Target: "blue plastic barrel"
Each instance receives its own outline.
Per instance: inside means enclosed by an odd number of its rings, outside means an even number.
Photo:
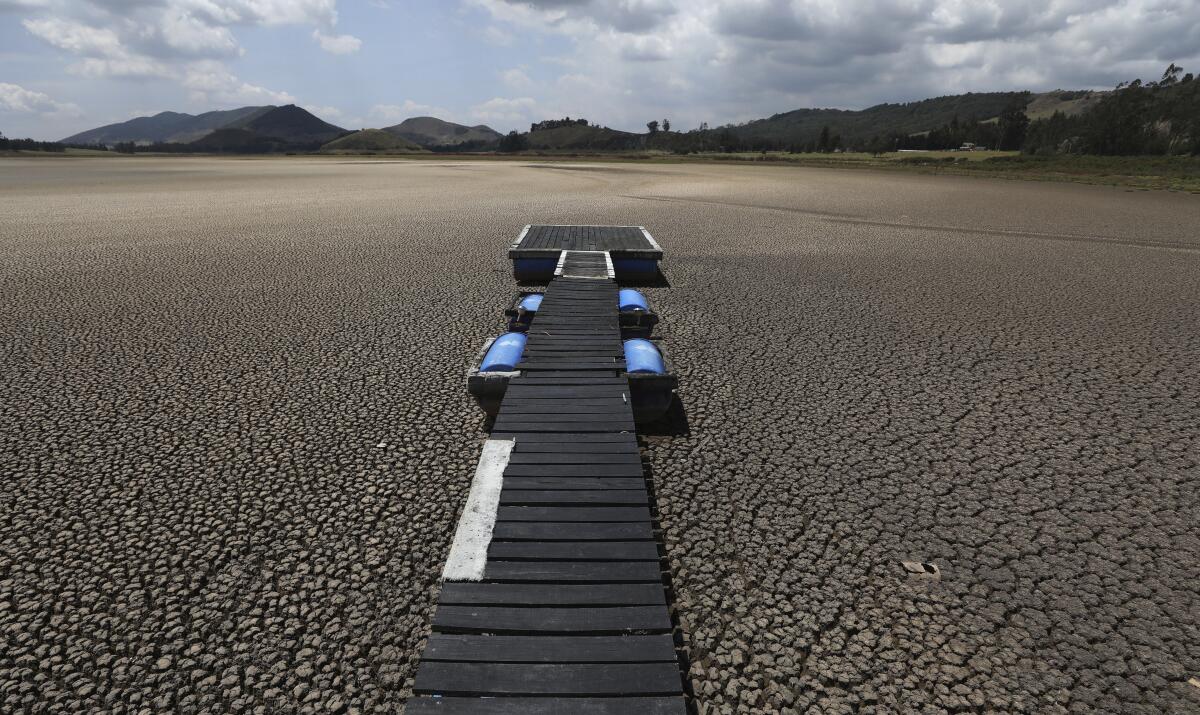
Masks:
[[[637,338],[624,341],[624,349],[626,364],[626,373],[642,373],[665,374],[666,370],[662,356],[658,349],[648,340]]]
[[[519,362],[527,341],[526,334],[520,333],[508,332],[497,338],[492,344],[485,355],[480,367],[480,372],[507,371],[512,371]]]
[[[646,299],[639,291],[632,289],[620,289],[618,298],[619,310],[624,311],[649,311],[648,303]]]
[[[522,309],[529,312],[536,312],[540,306],[543,299],[543,294],[531,294],[526,296],[520,301],[519,306]]]

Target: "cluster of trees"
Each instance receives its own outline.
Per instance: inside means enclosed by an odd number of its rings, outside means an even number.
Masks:
[[[670,132],[670,123],[669,119],[664,118],[661,123],[657,120],[652,120],[646,124],[649,134],[653,135],[657,134],[660,128],[664,132]]]
[[[96,145],[39,141],[28,138],[20,139],[6,137],[0,132],[0,151],[16,151],[20,150],[62,153],[68,148],[77,148],[101,150],[107,150],[104,145]]]
[[[1058,113],[1031,123],[1022,149],[1027,153],[1042,155],[1069,153],[1107,155],[1200,155],[1200,82],[1172,62],[1158,82],[1143,83],[1140,79],[1122,84],[1086,111],[1073,116]]]
[[[530,124],[530,132],[546,130],[569,126],[574,126],[578,125],[587,126],[589,122],[585,119],[571,119],[569,116],[562,119],[552,120],[546,120]]]
[[[927,132],[906,135],[894,134],[873,137],[862,149],[874,153],[904,149],[915,150],[944,150],[957,149],[968,143],[986,149],[1013,151],[1022,149],[1030,122],[1024,111],[1024,104],[1014,103],[1005,109],[998,117],[981,121],[973,117],[961,122],[957,116],[949,122]]]
[[[501,138],[498,143],[497,151],[505,153],[512,153],[522,151],[529,148],[529,143],[528,138],[524,135],[519,133],[514,130]]]

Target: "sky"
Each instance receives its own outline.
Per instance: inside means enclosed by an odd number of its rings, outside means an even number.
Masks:
[[[858,108],[970,91],[1107,88],[1134,78],[1157,79],[1171,61],[1193,72],[1200,70],[1200,0],[342,0],[0,0],[0,131],[6,136],[54,140],[92,127],[168,110],[192,113],[250,105],[295,103],[345,128],[390,126],[410,116],[430,115],[466,124],[526,130],[530,122],[569,115],[619,129],[644,130],[647,120],[668,118],[675,129],[740,122],[802,107]]]

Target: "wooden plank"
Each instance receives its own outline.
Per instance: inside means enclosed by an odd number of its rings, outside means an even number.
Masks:
[[[505,403],[502,409],[503,413],[511,415],[533,414],[552,415],[557,414],[562,415],[583,414],[590,410],[595,410],[595,414],[607,415],[620,414],[631,411],[629,403],[624,403],[618,399],[602,404],[581,404],[571,399],[551,399],[551,401],[540,401],[536,403]]]
[[[558,504],[565,505],[640,505],[649,503],[649,497],[645,488],[637,489],[567,490],[527,490],[511,489],[506,486],[501,492],[499,504],[503,506],[516,505]]]
[[[583,430],[598,432],[632,431],[633,426],[630,422],[625,420],[608,422],[556,424],[548,421],[537,421],[498,419],[494,424],[495,429],[505,432],[531,432],[535,431],[550,432],[573,432]]]
[[[579,489],[583,490],[612,489],[628,490],[633,489],[646,490],[645,478],[618,477],[579,477],[508,477],[503,480],[504,488],[519,490],[568,490]]]
[[[510,454],[509,465],[523,464],[641,464],[641,455],[636,451],[608,452],[588,452],[576,451],[565,453],[515,451]]]
[[[590,561],[658,561],[660,557],[654,541],[625,541],[549,542],[509,542],[493,540],[489,547],[488,558],[494,560],[557,560]]]
[[[540,455],[547,456],[560,456],[567,459],[607,456],[616,456],[637,457],[640,462],[640,451],[637,443],[608,442],[604,443],[566,442],[555,443],[551,442],[542,442],[522,441],[518,440],[511,456],[531,457]],[[515,463],[528,463],[524,461]]]
[[[559,397],[566,398],[613,398],[620,399],[623,394],[628,396],[629,392],[628,383],[621,384],[536,385],[512,382],[508,387],[505,394],[505,399],[514,398],[550,399]]]
[[[687,715],[683,697],[642,697],[568,698],[546,697],[527,698],[517,697],[484,698],[462,697],[413,697],[406,703],[406,715],[651,715]]]
[[[492,536],[494,540],[535,540],[539,541],[560,540],[569,541],[592,540],[625,540],[653,538],[654,533],[652,524],[648,522],[618,523],[554,522],[500,522],[495,524]]]
[[[646,582],[661,583],[661,574],[658,562],[640,561],[612,562],[490,561],[485,566],[485,578],[496,581],[544,581],[557,583],[580,582],[606,582],[613,583]]]
[[[518,441],[518,446],[525,446],[533,444],[637,444],[637,436],[633,433],[610,433],[606,434],[586,433],[568,433],[556,434],[534,433],[525,434],[515,433],[511,436]]]
[[[560,522],[651,522],[651,516],[648,507],[606,507],[508,506],[500,505],[497,511],[497,521]]]
[[[579,585],[546,583],[524,584],[477,582],[447,582],[442,585],[439,603],[445,605],[455,605],[590,606],[665,605],[665,593],[661,583],[624,583]]]
[[[561,432],[570,431],[570,425],[564,425],[565,421],[581,423],[578,432],[593,432],[598,431],[594,423],[625,425],[633,421],[632,410],[626,409],[623,413],[604,409],[593,414],[577,411],[571,411],[571,400],[561,400],[561,407],[542,410],[519,407],[507,410],[502,406],[496,417],[495,430],[522,431],[515,428],[502,428],[498,421],[527,423],[535,425],[527,431],[534,432],[556,431]],[[634,426],[626,426],[607,431],[615,432],[633,432]],[[550,426],[556,426],[554,430],[546,429]]]
[[[504,470],[504,476],[529,476],[533,477],[546,476],[582,476],[586,477],[609,476],[640,477],[645,476],[641,463],[617,464],[516,464],[510,463]]]
[[[547,607],[527,608],[496,606],[454,606],[442,605],[437,608],[431,626],[438,632],[535,633],[627,633],[651,631],[670,631],[672,627],[668,610],[663,606],[578,607],[566,608]]]
[[[626,419],[632,420],[632,411],[628,405],[618,408],[596,408],[578,407],[568,402],[556,407],[509,407],[503,404],[496,419],[504,418],[510,421],[534,421],[539,420],[556,421],[560,423],[571,422],[581,422],[612,421]]]
[[[467,695],[558,695],[591,696],[648,695],[677,695],[682,693],[682,684],[678,666],[667,663],[624,664],[503,664],[423,662],[418,669],[413,688],[416,694]]]
[[[521,371],[530,370],[556,370],[568,365],[576,369],[591,368],[601,370],[622,369],[626,367],[624,360],[611,359],[603,361],[576,360],[572,358],[564,358],[560,360],[553,360],[542,357],[531,361],[523,360],[517,364],[516,369]]]
[[[675,662],[677,655],[670,635],[588,636],[490,636],[439,634],[430,635],[422,659],[467,662],[582,663],[615,662]]]

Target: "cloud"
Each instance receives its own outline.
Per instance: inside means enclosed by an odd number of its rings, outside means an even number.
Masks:
[[[905,101],[968,91],[1109,87],[1134,77],[1156,77],[1171,60],[1193,71],[1200,65],[1200,1],[1175,0],[467,0],[486,13],[498,31],[515,30],[528,37],[557,36],[570,41],[564,63],[573,64],[571,81],[520,90],[521,94],[569,108],[569,112],[632,129],[668,112],[677,126],[739,121],[806,106],[860,108],[887,101]]]
[[[366,119],[367,123],[383,126],[388,126],[396,124],[408,118],[416,116],[432,116],[449,121],[454,121],[455,113],[445,108],[415,102],[411,100],[406,100],[401,104],[377,104],[372,106],[368,112]]]
[[[311,25],[313,38],[323,50],[339,55],[359,51],[363,41],[352,35],[333,32],[338,19],[335,0],[91,0],[87,3],[58,0],[41,5],[39,16],[23,20],[24,27],[36,37],[78,59],[69,69],[88,77],[186,77],[193,73],[190,67],[198,61],[235,59],[245,53],[234,35],[235,28],[256,26]]]
[[[193,102],[204,106],[217,105],[290,104],[296,102],[296,97],[286,92],[269,90],[240,80],[219,62],[196,62],[188,67],[181,81],[182,86],[187,89]]]
[[[346,54],[350,54],[358,51],[362,44],[362,40],[351,35],[329,35],[324,33],[319,30],[314,30],[312,34],[313,38],[317,41],[322,49],[330,53],[339,55]]]
[[[75,117],[80,115],[79,109],[75,104],[59,102],[53,99],[47,94],[25,88],[19,85],[8,83],[0,83],[0,112],[11,113],[34,114],[51,117]]]
[[[520,91],[525,91],[531,89],[534,85],[533,81],[521,68],[512,68],[499,73],[500,78],[503,83],[513,89]]]
[[[320,118],[326,121],[347,121],[346,114],[336,107],[327,105],[303,104],[302,108]]]
[[[499,124],[503,126],[511,126],[525,124],[539,119],[544,112],[537,101],[530,97],[505,98],[496,97],[470,107],[470,114],[477,121],[481,123]]]
[[[515,39],[512,33],[490,24],[483,32],[484,39],[489,43],[497,46],[508,47],[514,44]]]
[[[660,26],[681,10],[673,0],[475,0],[478,4],[490,10],[494,15],[510,21],[541,22],[567,27],[581,23],[613,28],[622,32],[641,33],[650,31]]]

